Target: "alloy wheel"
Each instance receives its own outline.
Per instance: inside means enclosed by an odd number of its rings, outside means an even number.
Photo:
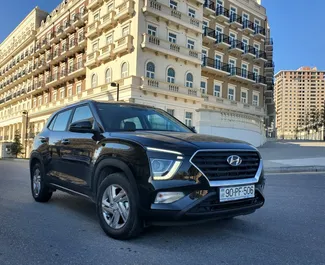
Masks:
[[[38,168],[34,171],[33,178],[33,191],[35,196],[38,196],[40,194],[41,186],[41,173],[39,169]]]
[[[106,222],[111,228],[115,229],[119,229],[123,227],[126,223],[128,219],[130,210],[129,207],[129,199],[124,189],[118,185],[112,184],[106,188],[103,194],[102,201],[102,211],[104,218]]]

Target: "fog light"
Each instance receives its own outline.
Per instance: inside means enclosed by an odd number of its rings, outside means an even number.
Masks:
[[[171,203],[176,201],[184,197],[186,195],[182,192],[159,192],[157,195],[154,203],[158,204],[161,203]]]

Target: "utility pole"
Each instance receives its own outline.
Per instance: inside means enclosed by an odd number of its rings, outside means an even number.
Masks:
[[[26,115],[26,120],[25,124],[26,128],[25,135],[25,158],[27,158],[27,146],[28,134],[27,130],[28,126],[28,111],[26,110],[22,112],[24,113],[22,114]]]

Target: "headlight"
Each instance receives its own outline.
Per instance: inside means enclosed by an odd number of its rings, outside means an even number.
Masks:
[[[164,159],[160,159],[154,158],[155,159],[150,159],[151,164],[151,168],[153,176],[153,179],[158,180],[166,180],[172,178],[180,166],[181,165],[181,161],[168,160]]]

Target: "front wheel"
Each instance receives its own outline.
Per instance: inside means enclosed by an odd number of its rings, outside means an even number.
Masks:
[[[120,173],[115,173],[110,175],[100,184],[97,199],[97,214],[102,228],[108,236],[117,239],[126,239],[138,236],[142,230],[143,226],[138,211],[138,204],[134,188],[133,188],[124,174]]]
[[[52,192],[46,184],[44,180],[44,173],[40,164],[38,163],[36,164],[35,164],[32,170],[31,183],[31,189],[33,197],[37,202],[45,202],[49,201],[52,196]]]

